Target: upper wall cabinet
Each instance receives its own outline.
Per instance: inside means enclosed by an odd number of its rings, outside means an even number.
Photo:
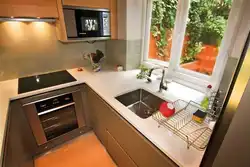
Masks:
[[[0,0],[0,17],[31,17],[50,18],[58,18],[58,16],[57,5],[56,0]]]
[[[110,0],[63,0],[63,5],[77,6],[81,6],[93,8],[110,8]]]
[[[73,22],[74,18],[70,17],[64,17],[63,7],[66,6],[80,7],[89,8],[110,9],[110,25],[111,35],[111,39],[117,39],[117,0],[57,0],[57,5],[59,16],[59,18],[56,23],[57,33],[58,40],[62,41],[63,42],[77,42],[82,40],[80,39],[75,39],[68,40],[67,32],[66,31],[68,27],[74,25],[65,25],[65,21],[67,18],[69,22],[69,18]]]

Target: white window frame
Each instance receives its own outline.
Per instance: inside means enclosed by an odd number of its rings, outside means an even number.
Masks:
[[[143,59],[142,61],[148,64],[152,64],[157,65],[168,67],[167,77],[171,80],[175,81],[202,92],[206,92],[207,85],[211,84],[214,90],[217,90],[222,77],[227,60],[228,56],[231,54],[233,46],[235,45],[236,33],[239,27],[239,23],[241,19],[242,15],[243,3],[244,0],[234,0],[232,6],[229,17],[227,26],[221,43],[220,48],[213,71],[211,76],[185,69],[180,67],[180,60],[186,29],[190,5],[191,4],[190,0],[179,0],[177,5],[177,9],[174,28],[173,33],[173,38],[171,51],[170,62],[165,62],[158,60],[149,59],[148,57],[150,40],[150,32],[152,13],[152,4],[153,0],[147,0],[145,5],[144,18],[144,23],[145,27],[142,32],[145,34],[143,41],[142,47]]]

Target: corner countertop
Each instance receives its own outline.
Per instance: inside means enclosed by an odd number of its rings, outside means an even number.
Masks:
[[[77,81],[65,84],[59,85],[22,94],[18,94],[18,79],[16,79],[0,82],[0,147],[2,148],[8,109],[10,101],[50,91],[75,85],[82,83],[85,83],[89,86],[122,116],[157,147],[177,164],[184,167],[198,167],[204,154],[204,151],[199,151],[192,147],[187,149],[187,143],[172,133],[167,129],[163,127],[158,127],[158,123],[151,117],[145,119],[141,119],[118,101],[114,97],[138,88],[143,88],[166,100],[173,101],[178,100],[176,99],[199,101],[204,98],[204,94],[173,82],[168,85],[168,90],[161,93],[157,92],[159,85],[159,81],[155,80],[149,84],[144,81],[146,80],[137,80],[136,75],[140,71],[136,70],[118,72],[105,70],[101,72],[95,73],[85,69],[81,72],[79,72],[75,69],[71,69],[67,71],[78,80]],[[1,160],[2,156],[3,152],[1,152]]]

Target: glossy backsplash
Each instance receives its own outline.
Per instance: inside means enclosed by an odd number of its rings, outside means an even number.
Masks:
[[[31,22],[27,23],[21,22],[0,22],[0,81],[37,74],[44,73],[50,71],[54,71],[88,65],[89,63],[82,58],[83,52],[93,52],[97,49],[101,50],[105,55],[106,49],[106,42],[97,42],[93,44],[85,43],[81,42],[77,43],[72,43],[64,44],[58,41],[56,37],[56,29],[54,23],[36,22]]]

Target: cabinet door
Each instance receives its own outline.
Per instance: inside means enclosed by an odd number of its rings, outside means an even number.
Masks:
[[[110,0],[63,0],[63,5],[79,6],[93,8],[110,8]]]
[[[107,130],[107,151],[108,151],[110,155],[119,167],[136,167],[136,165],[126,152],[123,149],[110,133]]]
[[[3,17],[12,17],[10,16],[19,17],[41,17],[41,18],[45,17],[54,18],[58,18],[58,16],[57,5],[56,0],[13,0],[1,0],[0,3],[0,16]]]
[[[107,108],[100,98],[100,97],[96,95],[97,94],[90,89],[87,89],[87,98],[89,106],[89,109],[90,121],[95,133],[99,139],[104,145],[105,147],[107,144],[107,135],[106,131],[107,119],[107,115],[106,115],[109,111],[108,112]]]

